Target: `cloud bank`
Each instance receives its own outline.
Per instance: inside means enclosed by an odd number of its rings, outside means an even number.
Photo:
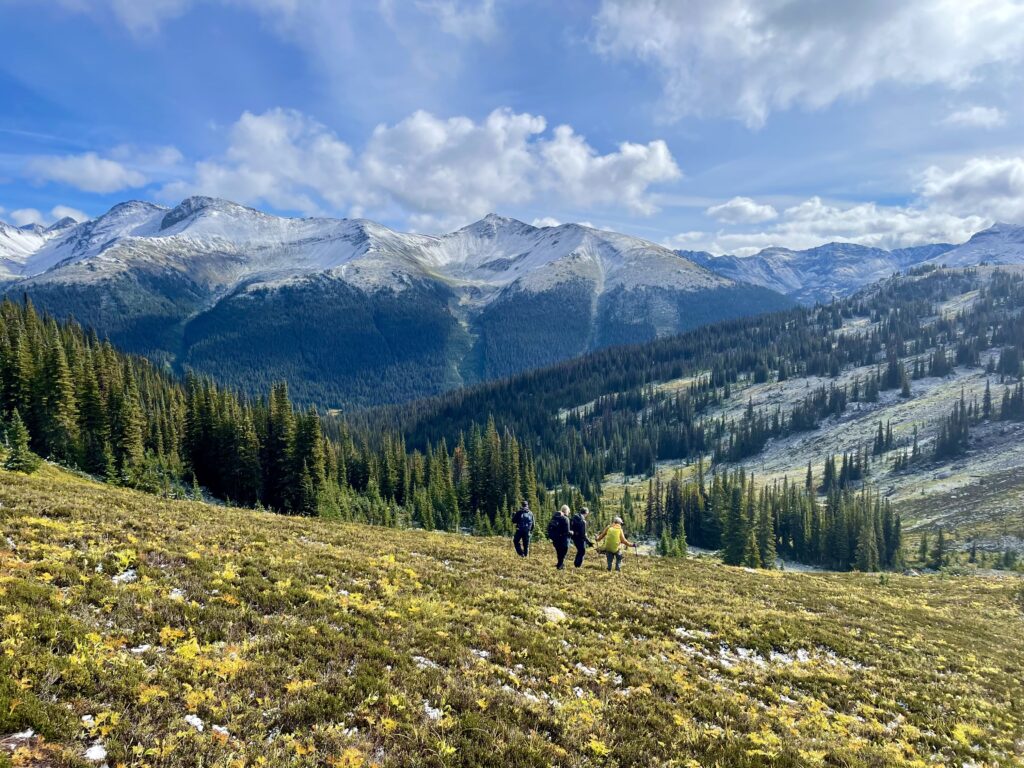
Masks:
[[[613,151],[601,154],[569,126],[561,125],[549,131],[544,117],[499,108],[478,122],[466,117],[440,118],[422,110],[393,125],[379,124],[358,154],[326,126],[295,110],[273,109],[260,114],[244,113],[228,133],[228,146],[222,155],[197,162],[188,177],[163,186],[160,195],[168,200],[200,193],[310,214],[341,212],[357,215],[403,212],[417,228],[434,228],[463,223],[504,207],[557,200],[582,209],[611,207],[642,215],[657,211],[650,187],[679,178],[681,171],[664,141],[657,140],[644,144],[623,142]]]
[[[860,97],[885,84],[963,89],[987,67],[1011,67],[1024,59],[1024,4],[1014,0],[903,0],[899,2],[826,2],[811,0],[604,0],[595,19],[594,47],[608,56],[642,62],[654,68],[663,83],[665,105],[671,116],[722,115],[740,119],[753,128],[762,126],[772,112],[793,107],[823,108],[842,98]]]

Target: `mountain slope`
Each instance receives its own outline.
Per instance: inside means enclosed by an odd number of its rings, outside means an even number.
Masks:
[[[515,557],[507,540],[390,530],[159,499],[95,484],[47,466],[32,478],[0,471],[0,582],[3,588],[0,669],[0,749],[16,749],[14,765],[80,765],[87,753],[111,764],[177,766],[242,764],[400,767],[702,765],[767,766],[1013,765],[1022,758],[1020,584],[1014,579],[749,572],[700,559],[627,558],[622,574],[607,574],[591,557],[582,574],[552,572],[546,541],[527,562]]]
[[[761,287],[735,284],[654,243],[577,225],[541,228],[493,215],[453,233],[435,237],[399,233],[365,220],[291,219],[272,216],[223,200],[191,197],[172,209],[141,202],[122,203],[101,217],[53,235],[14,234],[7,249],[8,295],[27,294],[45,309],[95,327],[125,349],[206,372],[251,391],[263,390],[270,379],[287,378],[299,399],[334,405],[402,400],[564,359],[602,346],[648,340],[713,321],[787,306],[787,300]]]
[[[1024,495],[1021,437],[1024,432],[1024,393],[1016,389],[1024,352],[1024,282],[1020,268],[983,267],[966,270],[927,270],[886,281],[833,304],[706,326],[698,331],[629,348],[604,350],[555,366],[383,412],[383,417],[415,447],[479,430],[490,415],[499,429],[530,436],[541,482],[553,488],[568,479],[588,499],[603,498],[602,510],[626,509],[623,488],[629,487],[634,499],[651,497],[647,481],[656,473],[666,484],[679,472],[684,483],[697,479],[696,464],[702,458],[706,472],[743,468],[767,485],[788,479],[803,486],[809,464],[820,488],[829,456],[854,457],[866,467],[843,488],[879,490],[917,533],[943,528],[955,548],[967,550],[973,543],[990,555],[1024,549],[1024,523],[1018,502]],[[937,444],[962,393],[970,413],[968,435],[956,451],[937,456]],[[703,523],[692,510],[681,515],[691,545],[703,534]],[[348,419],[360,431],[372,429],[376,414]],[[886,444],[875,447],[880,423],[891,432]],[[646,507],[635,503],[630,510],[641,519]]]
[[[812,304],[850,295],[863,287],[926,262],[944,262],[943,254],[955,247],[948,244],[934,244],[890,251],[851,243],[834,242],[806,250],[793,250],[778,247],[765,249],[752,256],[744,257],[728,255],[716,256],[703,252],[679,251],[681,255],[718,274],[736,281],[762,286],[791,297],[805,304]]]
[[[49,242],[58,238],[67,231],[77,225],[76,220],[66,217],[45,228],[37,224],[15,227],[0,220],[0,281],[12,280],[22,275],[28,262],[32,259],[33,255],[43,248]]]
[[[1024,226],[1002,223],[998,223],[976,234],[967,242],[930,260],[935,263],[943,263],[953,267],[964,267],[984,263],[991,264],[1014,265],[1024,264]]]

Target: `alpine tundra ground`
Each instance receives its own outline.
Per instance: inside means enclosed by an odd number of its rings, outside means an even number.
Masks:
[[[544,541],[527,563],[515,558],[507,541],[339,524],[157,498],[108,488],[46,466],[32,478],[0,472],[0,765],[55,766],[843,766],[1017,765],[1024,759],[1024,625],[1019,578],[747,572],[703,560],[676,561],[630,557],[621,575],[607,574],[591,561],[582,572],[555,573]]]

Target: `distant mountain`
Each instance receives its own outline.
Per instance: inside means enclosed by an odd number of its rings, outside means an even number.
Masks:
[[[890,251],[851,243],[834,242],[806,250],[794,250],[778,247],[768,248],[750,257],[714,256],[706,252],[678,251],[680,255],[720,275],[736,281],[761,286],[786,295],[804,304],[813,304],[851,295],[865,286],[928,261],[944,261],[943,255],[956,247],[945,242]]]
[[[1024,264],[1024,226],[1004,223],[997,223],[991,227],[977,233],[967,242],[948,251],[939,258],[932,258],[933,262],[958,267],[972,266],[977,264],[1012,265]]]
[[[33,224],[16,227],[0,221],[0,281],[10,281],[24,274],[27,265],[33,254],[41,250],[47,242],[58,237],[67,230],[77,225],[76,220],[66,217],[45,228],[38,224]]]
[[[119,204],[100,217],[75,225],[30,232],[6,226],[0,232],[0,275],[10,296],[29,295],[39,307],[96,328],[122,347],[183,368],[193,368],[250,391],[265,391],[271,380],[287,379],[299,400],[333,406],[399,401],[551,363],[608,345],[646,341],[710,322],[789,306],[791,301],[764,287],[739,284],[653,243],[576,224],[540,228],[493,214],[458,231],[438,237],[400,233],[370,221],[277,217],[224,200],[193,196],[172,209],[137,200]]]

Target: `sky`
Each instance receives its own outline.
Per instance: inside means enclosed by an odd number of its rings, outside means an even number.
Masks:
[[[573,221],[632,234],[676,248],[746,255],[768,246],[804,248],[839,239],[890,248],[940,241],[961,242],[996,221],[1024,222],[1024,0],[559,0],[74,0],[0,0],[0,219],[17,225],[96,216],[127,198],[173,205],[194,193],[222,197],[284,215],[366,217],[398,229],[430,233],[448,231],[495,212],[541,226]]]

